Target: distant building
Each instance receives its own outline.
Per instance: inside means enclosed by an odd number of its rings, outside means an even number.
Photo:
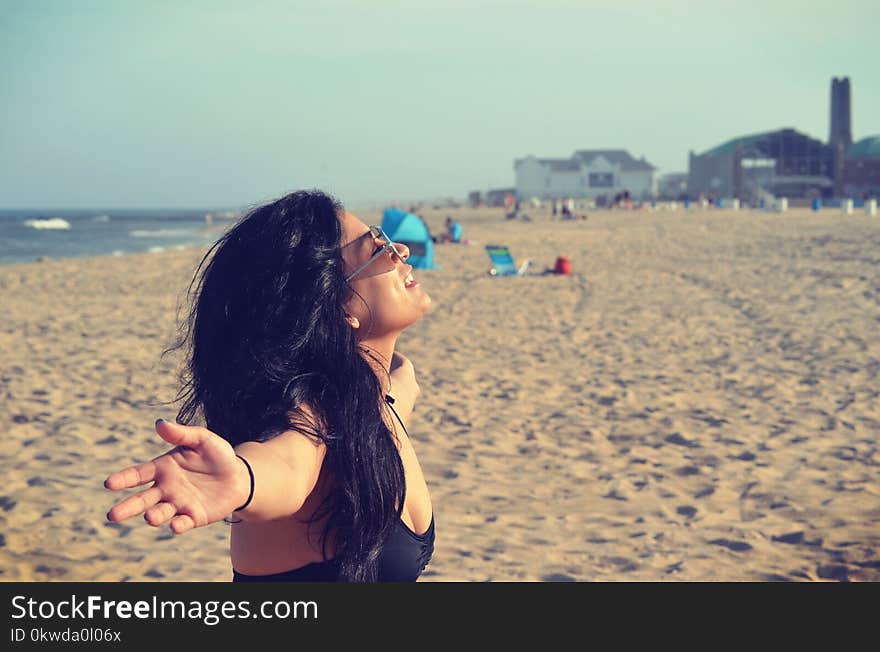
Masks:
[[[485,194],[485,202],[487,206],[497,207],[505,205],[505,197],[509,195],[514,195],[515,197],[516,189],[514,188],[497,188],[488,190]]]
[[[516,175],[516,194],[520,199],[537,198],[545,199],[564,198],[595,198],[601,196],[612,196],[628,191],[631,197],[647,199],[656,195],[655,167],[643,158],[636,160],[626,150],[577,150],[569,159],[538,158],[531,155],[513,162]]]
[[[828,145],[792,129],[783,129],[733,139],[698,155],[691,152],[689,158],[688,195],[712,195],[717,198],[733,197],[748,201],[758,201],[764,193],[793,197],[814,196],[829,196],[833,193],[832,174],[832,151]]]
[[[877,174],[876,138],[867,138],[853,144],[851,121],[851,91],[849,77],[831,80],[829,135],[828,144],[791,129],[776,130],[733,139],[700,154],[689,153],[688,194],[738,198],[747,201],[755,201],[773,196],[802,197],[837,197],[869,194],[880,185]]]
[[[687,196],[687,181],[688,177],[687,173],[670,173],[659,176],[657,194],[658,198],[669,200],[675,200],[683,198]]]
[[[842,189],[845,196],[863,198],[880,198],[880,136],[874,136],[865,138],[851,145],[847,150],[844,161]]]

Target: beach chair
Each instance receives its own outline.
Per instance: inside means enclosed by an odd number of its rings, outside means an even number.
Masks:
[[[495,276],[524,276],[532,261],[527,259],[519,266],[516,265],[508,247],[499,245],[486,245],[485,248],[493,266],[489,269],[489,274]]]

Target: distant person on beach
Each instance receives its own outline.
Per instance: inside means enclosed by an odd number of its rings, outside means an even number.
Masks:
[[[141,514],[151,526],[168,525],[177,534],[222,521],[232,524],[230,547],[233,581],[415,581],[431,558],[434,544],[434,514],[429,492],[406,428],[420,391],[412,362],[395,349],[400,334],[430,311],[431,298],[412,277],[408,247],[391,242],[380,228],[367,225],[326,194],[302,190],[255,209],[224,234],[202,260],[190,286],[195,296],[180,338],[166,353],[186,346],[187,358],[177,422],[156,421],[156,433],[173,448],[152,460],[111,474],[103,484],[114,491],[149,485],[145,489],[116,503],[106,516],[115,523]]]
[[[561,214],[562,219],[573,219],[574,215],[573,216],[573,211],[570,205],[570,200],[566,198],[562,203],[562,216]]]
[[[440,243],[460,243],[463,230],[461,224],[451,218],[451,216],[447,216],[445,222],[446,232],[441,235],[434,241]]]

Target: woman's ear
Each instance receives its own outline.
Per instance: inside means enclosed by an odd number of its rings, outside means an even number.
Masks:
[[[359,320],[355,317],[348,315],[346,315],[346,320],[353,329],[358,329],[359,327]]]

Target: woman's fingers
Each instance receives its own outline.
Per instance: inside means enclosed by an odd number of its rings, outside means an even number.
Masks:
[[[104,482],[105,488],[112,490],[119,490],[134,487],[151,481],[155,478],[156,470],[155,462],[151,461],[111,474]]]
[[[194,448],[198,447],[204,440],[209,432],[200,426],[186,426],[159,419],[155,424],[156,432],[168,443],[183,447]]]
[[[163,495],[159,488],[154,486],[144,491],[129,497],[114,506],[107,514],[108,521],[121,521],[148,510],[161,500]]]
[[[170,525],[171,529],[177,534],[181,534],[195,527],[195,523],[191,516],[185,514],[181,514],[173,518]]]
[[[156,423],[156,431],[166,442],[179,446],[189,448],[197,448],[207,437],[210,432],[199,426],[185,426],[159,419]],[[105,488],[112,490],[119,490],[134,487],[155,480],[156,466],[154,460],[149,462],[131,467],[112,474],[105,479],[104,484]]]
[[[146,511],[144,515],[145,520],[152,526],[160,526],[176,515],[177,509],[174,505],[168,502],[161,502]]]

